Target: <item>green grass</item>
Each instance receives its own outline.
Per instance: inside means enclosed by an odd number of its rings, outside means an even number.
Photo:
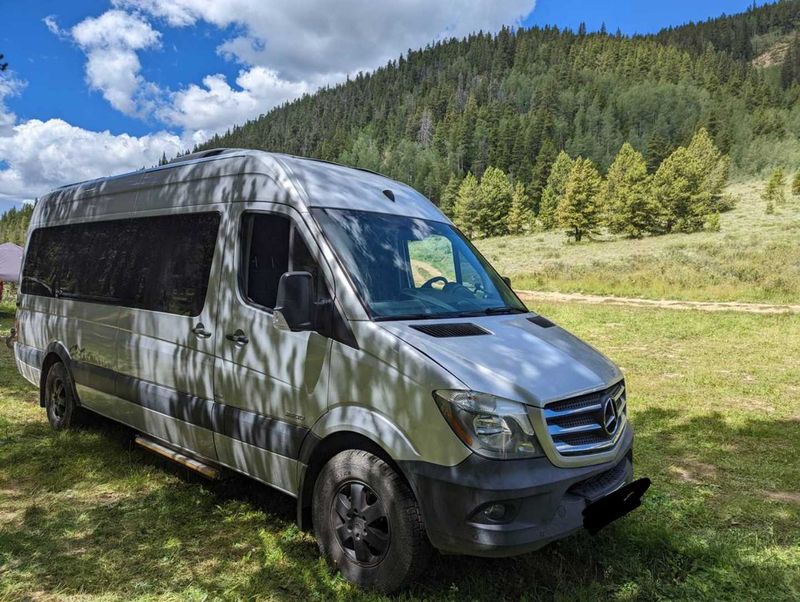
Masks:
[[[465,599],[651,600],[655,599],[794,600],[800,598],[800,340],[797,317],[672,311],[658,309],[539,304],[536,308],[602,349],[625,369],[629,385],[631,418],[636,428],[636,471],[655,482],[642,508],[593,537],[583,533],[520,558],[498,560],[437,556],[424,580],[400,598]],[[127,429],[103,423],[75,432],[53,434],[37,402],[37,392],[17,375],[8,349],[0,348],[0,599],[162,600],[261,599],[289,600],[370,599],[327,571],[310,534],[296,530],[291,499],[243,478],[216,484],[208,483],[133,447]],[[12,314],[6,305],[0,312],[0,334],[8,331]]]
[[[728,190],[741,200],[733,211],[721,215],[721,232],[677,234],[633,240],[608,238],[576,244],[567,242],[565,235],[556,231],[517,237],[504,237],[478,241],[477,245],[501,273],[512,277],[516,289],[523,289],[653,298],[705,301],[739,301],[785,303],[796,303],[800,296],[800,199],[791,197],[787,186],[787,205],[778,207],[775,215],[765,215],[765,203],[760,198],[763,182],[746,182],[733,185]]]

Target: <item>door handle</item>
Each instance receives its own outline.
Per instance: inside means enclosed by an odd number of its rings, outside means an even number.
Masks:
[[[238,345],[244,345],[248,343],[249,339],[241,329],[237,329],[233,334],[226,335],[226,339],[233,342]]]
[[[197,325],[192,328],[192,332],[199,338],[208,338],[212,336],[212,332],[205,329],[205,327],[202,323],[198,323]]]

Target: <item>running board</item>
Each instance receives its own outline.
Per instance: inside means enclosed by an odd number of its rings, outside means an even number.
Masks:
[[[201,462],[153,440],[140,435],[135,435],[135,443],[144,448],[176,463],[180,464],[196,472],[209,479],[215,480],[220,478],[220,472],[218,469]]]

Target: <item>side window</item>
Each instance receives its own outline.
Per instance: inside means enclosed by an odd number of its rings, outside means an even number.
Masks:
[[[183,315],[198,315],[203,309],[220,219],[219,213],[198,213],[89,223],[38,229],[32,235],[23,271],[22,293],[71,298]]]
[[[414,286],[419,288],[432,278],[442,277],[451,282],[456,281],[454,257],[452,244],[446,237],[438,235],[432,235],[420,240],[413,240],[408,242],[408,250]],[[442,288],[443,284],[440,280],[432,285],[436,288]]]
[[[328,292],[323,275],[305,243],[288,217],[274,214],[248,213],[244,215],[242,226],[243,243],[240,276],[243,294],[248,301],[268,309],[274,309],[276,302],[279,282],[282,275],[289,271],[308,271],[313,275],[317,299],[328,298]]]

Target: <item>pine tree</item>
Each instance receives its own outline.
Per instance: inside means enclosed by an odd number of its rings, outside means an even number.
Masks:
[[[469,171],[459,187],[458,194],[454,209],[454,223],[465,233],[468,238],[472,238],[476,232],[478,227],[478,216],[480,209],[479,186],[478,182],[473,174]]]
[[[599,198],[603,184],[601,175],[591,160],[578,157],[574,163],[569,175],[564,194],[559,204],[557,212],[558,225],[564,229],[568,237],[573,238],[576,242],[580,242],[584,236],[589,235],[596,231],[600,221]]]
[[[781,205],[786,202],[785,189],[785,178],[783,172],[780,168],[776,168],[772,173],[762,194],[762,199],[767,203],[768,213],[773,213],[776,205]],[[768,210],[771,206],[772,210]]]
[[[531,205],[531,200],[527,194],[524,186],[521,182],[517,182],[514,187],[511,207],[507,219],[507,229],[509,234],[516,235],[524,234],[530,230],[532,226],[534,218],[534,214]]]
[[[800,196],[800,170],[795,175],[792,185],[792,194],[795,196]]]
[[[507,219],[512,204],[513,190],[512,186],[504,172],[500,169],[495,167],[488,167],[484,173],[479,186],[479,197],[478,228],[483,236],[499,236],[507,233]]]
[[[796,83],[800,82],[800,33],[795,33],[793,40],[789,45],[781,69],[781,84],[784,89],[787,89]]]
[[[565,192],[567,182],[573,165],[573,161],[566,152],[561,151],[558,155],[551,168],[546,185],[542,193],[540,205],[540,209],[538,217],[542,227],[546,230],[552,229],[557,223],[556,215],[558,207]]]
[[[705,129],[701,129],[693,138],[688,147],[678,147],[659,167],[653,179],[653,199],[658,209],[659,219],[658,232],[669,232],[673,231],[692,232],[702,230],[708,215],[719,210],[722,192],[728,177],[729,159],[718,150]]]
[[[547,182],[552,166],[558,155],[558,152],[552,140],[548,137],[543,140],[533,166],[531,182],[529,189],[533,213],[538,215],[540,211],[542,194]]]
[[[602,205],[605,216],[605,222],[610,232],[634,238],[640,238],[646,233],[656,229],[656,209],[649,189],[650,179],[647,172],[647,165],[643,156],[628,143],[624,143],[608,172],[601,196]]]
[[[459,177],[454,174],[451,177],[441,195],[439,205],[440,210],[452,219],[454,215],[455,208],[458,198],[461,181]]]

